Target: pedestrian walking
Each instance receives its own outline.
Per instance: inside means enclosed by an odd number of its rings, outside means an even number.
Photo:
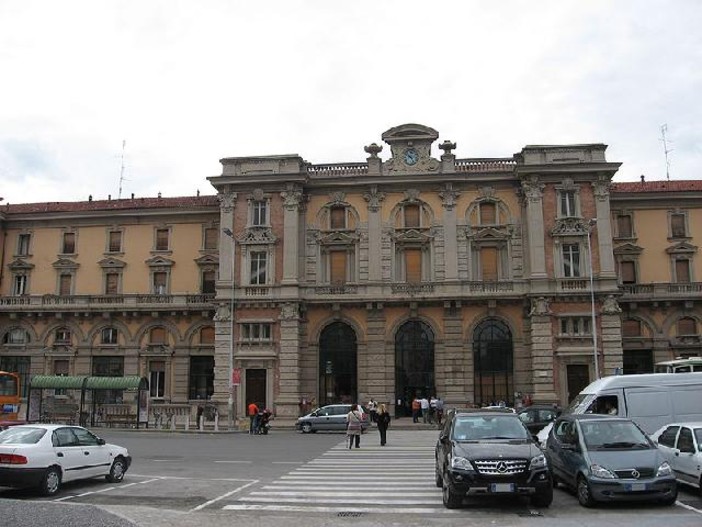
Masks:
[[[387,438],[387,430],[390,424],[391,417],[387,409],[385,404],[381,403],[378,408],[376,417],[376,421],[380,436],[380,445],[385,446]]]
[[[377,409],[377,405],[376,400],[375,402],[373,398],[371,398],[368,404],[368,409],[370,414],[370,418],[371,422],[375,423],[376,421]]]
[[[442,422],[444,410],[444,403],[440,396],[439,398],[437,395],[436,404],[436,417],[438,425],[440,428],[442,426]]]
[[[249,434],[254,434],[256,431],[258,418],[259,410],[258,406],[252,401],[247,408],[247,412],[250,419],[250,427]]]
[[[430,408],[428,399],[424,396],[420,399],[420,405],[423,423],[427,423],[428,422],[429,414],[429,410]]]
[[[355,445],[355,448],[360,448],[360,437],[363,432],[363,415],[359,409],[357,404],[353,404],[351,411],[346,415],[347,427],[347,435],[349,439],[349,450]]]
[[[421,412],[421,404],[419,399],[415,397],[412,401],[412,415],[413,423],[418,423],[419,416]]]

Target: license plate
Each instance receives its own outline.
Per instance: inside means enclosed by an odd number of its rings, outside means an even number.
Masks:
[[[646,489],[646,484],[644,483],[634,483],[630,484],[626,485],[628,491],[645,491]]]
[[[490,484],[490,492],[497,493],[509,493],[514,492],[514,484],[510,483],[499,483],[495,484]]]

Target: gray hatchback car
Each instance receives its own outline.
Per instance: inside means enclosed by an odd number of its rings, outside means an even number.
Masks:
[[[353,404],[334,404],[321,407],[308,414],[297,419],[296,428],[304,433],[312,433],[318,431],[345,431],[347,426],[346,417],[351,410]],[[370,427],[369,418],[369,414],[365,408],[358,406],[363,414],[362,426],[366,428]]]
[[[600,502],[632,500],[645,501],[657,501],[671,506],[677,500],[677,485],[671,468],[663,455],[644,432],[630,419],[594,414],[571,414],[561,417],[556,421],[548,437],[545,450],[553,475],[554,485],[561,483],[575,490],[580,504],[588,508]]]

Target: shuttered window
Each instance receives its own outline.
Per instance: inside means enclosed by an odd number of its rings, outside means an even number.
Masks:
[[[627,337],[636,337],[641,336],[641,324],[639,320],[625,320],[622,324],[622,336]]]
[[[204,271],[202,274],[202,293],[207,294],[216,293],[215,282],[215,271]]]
[[[156,250],[169,250],[169,229],[157,229],[156,234]]]
[[[214,327],[209,326],[201,329],[200,332],[200,344],[213,344],[215,341],[215,331]]]
[[[622,261],[620,265],[621,279],[623,284],[632,284],[636,282],[635,262],[631,261]]]
[[[61,359],[62,360],[54,360],[53,367],[54,375],[59,376],[69,376],[69,361]]]
[[[331,229],[346,229],[346,211],[345,207],[332,207],[330,211],[330,225]]]
[[[617,222],[618,236],[620,237],[629,238],[633,237],[632,220],[632,216],[628,215],[621,215],[617,216]]]
[[[676,275],[675,278],[677,283],[690,283],[690,269],[689,260],[685,259],[679,259],[675,261],[675,271]]]
[[[672,237],[686,237],[685,214],[671,214],[670,218],[671,222],[671,231]]]
[[[107,273],[105,283],[105,294],[118,294],[119,290],[119,275],[116,273]]]
[[[207,250],[212,250],[217,249],[218,245],[218,230],[215,228],[206,228],[204,231],[204,235],[203,248]]]
[[[153,276],[154,294],[166,294],[167,289],[166,285],[167,285],[167,272],[154,272]]]
[[[59,295],[63,296],[72,294],[72,275],[68,274],[61,274],[59,281]]]
[[[693,318],[686,317],[679,320],[677,325],[678,329],[678,335],[682,336],[687,335],[697,335],[696,322]]]
[[[121,252],[122,242],[122,231],[109,231],[109,246],[108,248],[109,252]]]
[[[419,205],[405,205],[403,211],[404,209],[404,226],[408,228],[416,228],[420,227]]]
[[[330,283],[345,283],[346,281],[347,253],[344,251],[332,251],[330,254]]]
[[[406,249],[404,253],[405,254],[406,276],[406,282],[413,283],[419,283],[422,279],[421,257],[422,253],[421,249]]]
[[[498,279],[498,249],[494,247],[482,247],[480,250],[481,274],[483,280],[488,281],[493,281]]]
[[[495,203],[488,202],[480,203],[480,221],[481,225],[493,225],[497,223],[496,218],[496,210]]]
[[[75,233],[64,233],[63,238],[63,245],[62,252],[65,254],[75,254]]]
[[[166,333],[165,328],[161,327],[156,327],[151,329],[150,334],[150,344],[165,344],[166,340]]]

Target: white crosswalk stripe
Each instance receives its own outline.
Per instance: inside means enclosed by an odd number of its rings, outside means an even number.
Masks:
[[[310,462],[289,472],[270,484],[264,485],[239,498],[235,503],[223,507],[227,510],[242,511],[352,513],[447,514],[452,514],[457,511],[445,509],[442,503],[441,491],[434,486],[434,446],[436,439],[436,431],[394,431],[389,444],[381,448],[375,441],[366,441],[360,449],[348,449],[344,441]]]

